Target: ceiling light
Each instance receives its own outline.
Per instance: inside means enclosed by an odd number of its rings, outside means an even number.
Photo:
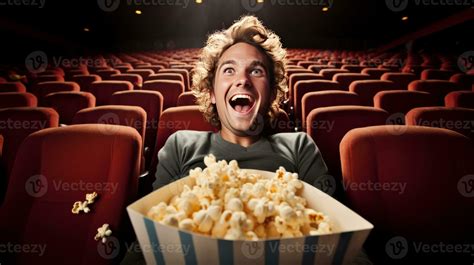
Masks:
[[[138,15],[141,15],[142,13],[142,11],[141,10],[137,10],[134,12]]]
[[[322,10],[324,12],[326,12],[330,9],[327,7],[323,7]]]
[[[263,0],[257,0],[257,3],[263,3],[265,1]]]
[[[404,16],[404,18],[403,16],[401,20],[404,21],[408,20],[408,16]]]
[[[202,0],[197,0],[195,1],[197,4],[201,4],[202,2]]]
[[[85,28],[83,29],[85,32],[89,32],[90,31],[89,28]]]

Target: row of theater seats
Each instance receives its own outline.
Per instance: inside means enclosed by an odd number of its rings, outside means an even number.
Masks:
[[[13,168],[6,198],[0,209],[0,241],[12,244],[47,246],[41,256],[33,252],[7,253],[14,257],[2,256],[2,261],[18,264],[48,264],[60,260],[68,260],[68,264],[117,264],[125,248],[120,249],[112,255],[114,249],[128,240],[127,234],[132,228],[125,221],[125,207],[137,197],[137,191],[142,139],[135,129],[124,126],[96,124],[85,124],[45,129],[29,135],[21,145]],[[382,125],[357,128],[348,132],[341,141],[342,174],[349,206],[373,223],[376,228],[372,234],[375,247],[385,245],[388,236],[402,236],[410,242],[461,242],[474,236],[471,226],[474,220],[473,211],[466,211],[472,204],[471,200],[459,190],[459,183],[474,171],[474,156],[472,140],[456,132],[444,129],[415,126]],[[86,192],[99,192],[98,200],[91,206],[93,214],[71,214],[72,203],[83,200]],[[103,246],[93,239],[97,231],[104,223],[108,223],[113,232],[114,239],[106,253]],[[403,184],[405,189],[370,189],[368,183],[377,183],[381,185]],[[94,190],[72,189],[57,183],[77,184],[81,182],[93,186]],[[430,230],[419,227],[429,224]],[[104,131],[113,132],[105,135]]]

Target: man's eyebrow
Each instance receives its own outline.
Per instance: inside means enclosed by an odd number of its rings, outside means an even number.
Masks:
[[[252,62],[250,66],[252,67],[256,66],[260,66],[266,70],[267,70],[267,69],[266,65],[261,61],[259,60],[256,60],[252,61]]]
[[[222,67],[223,65],[230,64],[235,64],[233,65],[237,64],[235,60],[227,60],[221,63],[220,64],[218,67],[218,69]]]

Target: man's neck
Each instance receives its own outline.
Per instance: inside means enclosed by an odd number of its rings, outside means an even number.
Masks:
[[[236,135],[229,131],[224,129],[221,129],[219,133],[220,133],[221,137],[225,140],[232,143],[237,144],[246,148],[258,141],[260,139],[260,135],[250,136],[240,136]]]

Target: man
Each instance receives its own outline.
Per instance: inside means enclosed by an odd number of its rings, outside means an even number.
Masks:
[[[159,163],[156,173],[156,180],[153,185],[155,189],[163,186],[177,179],[187,176],[190,169],[197,167],[204,167],[204,156],[212,153],[218,160],[237,160],[240,168],[248,168],[273,171],[282,166],[288,171],[298,173],[301,180],[313,184],[326,174],[327,168],[318,149],[310,137],[305,133],[289,133],[267,134],[269,127],[278,112],[278,107],[287,90],[285,74],[285,58],[286,52],[282,47],[279,37],[264,27],[258,19],[252,16],[245,16],[226,30],[212,34],[207,41],[207,46],[203,49],[200,60],[195,69],[193,90],[205,118],[221,130],[217,133],[190,131],[179,131],[171,136],[158,154]]]

